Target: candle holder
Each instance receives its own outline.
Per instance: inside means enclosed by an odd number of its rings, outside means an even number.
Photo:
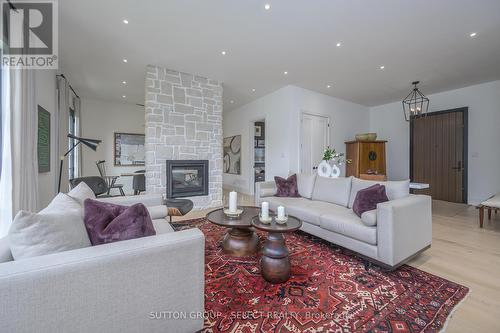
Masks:
[[[273,217],[268,215],[267,218],[263,218],[262,215],[262,213],[259,213],[259,221],[264,224],[270,224],[272,222],[273,218]]]
[[[274,219],[277,224],[286,224],[288,220],[288,215],[286,215],[281,219],[277,217],[279,216],[275,216]]]
[[[224,207],[223,212],[227,217],[232,218],[239,218],[244,211],[244,209],[240,207],[237,208],[236,211],[230,211],[228,207]]]

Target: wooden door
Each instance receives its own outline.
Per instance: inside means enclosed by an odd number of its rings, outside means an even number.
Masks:
[[[301,154],[300,167],[301,173],[314,173],[322,159],[324,150],[329,146],[329,118],[326,117],[308,114],[303,114],[301,121]]]
[[[467,108],[430,113],[425,117],[413,119],[410,126],[410,147],[411,153],[410,172],[412,181],[430,184],[430,188],[422,192],[431,195],[433,199],[462,203],[467,203]]]

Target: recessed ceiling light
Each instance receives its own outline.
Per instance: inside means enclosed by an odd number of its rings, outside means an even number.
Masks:
[[[471,33],[470,32],[470,37],[473,38],[477,36],[477,33],[475,32]]]
[[[255,92],[257,90],[254,88],[253,87],[252,92]]]
[[[221,51],[222,56],[223,55],[226,55],[226,51]]]
[[[122,84],[125,85],[128,83],[126,81],[122,81]]]
[[[124,63],[127,63],[128,61],[125,57],[123,60]]]
[[[271,8],[270,4],[265,4],[264,8],[266,9],[264,10],[269,10]]]
[[[337,42],[336,46],[339,47],[343,44],[341,42]]]
[[[230,100],[230,103],[233,104],[234,104],[234,100]]]
[[[384,64],[383,66],[382,64],[379,68],[381,69],[379,70],[384,70],[385,68]]]
[[[330,87],[331,89],[331,85],[330,85],[325,86],[329,89]]]
[[[284,71],[283,74],[286,75],[289,73],[286,71]]]
[[[122,95],[122,98],[126,98],[126,95]]]
[[[129,24],[129,21],[127,19],[123,19],[123,23],[125,24]]]

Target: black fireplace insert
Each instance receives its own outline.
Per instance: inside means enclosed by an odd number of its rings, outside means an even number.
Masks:
[[[198,196],[204,196],[208,195],[209,174],[208,168],[209,166],[209,160],[166,160],[166,166],[167,198],[176,198]]]

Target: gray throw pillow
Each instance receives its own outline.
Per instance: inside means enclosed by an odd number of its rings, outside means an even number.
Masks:
[[[20,211],[16,216],[9,230],[9,243],[12,257],[16,260],[59,252],[91,246],[83,220],[83,209],[79,202],[65,194],[59,193],[47,207],[38,213],[32,213],[24,211]]]

